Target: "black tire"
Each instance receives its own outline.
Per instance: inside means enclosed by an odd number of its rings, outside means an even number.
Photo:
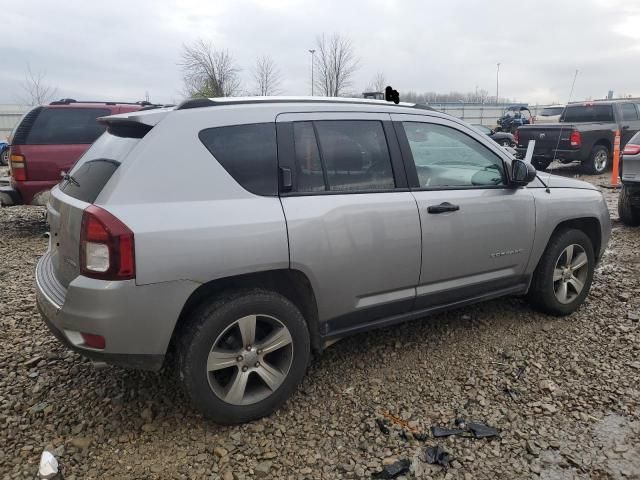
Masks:
[[[551,163],[552,159],[542,158],[535,158],[533,159],[532,160],[532,165],[539,171],[543,171],[547,169]]]
[[[621,222],[628,226],[636,226],[640,225],[640,208],[634,207],[631,203],[631,194],[627,186],[623,185],[618,198],[618,212]]]
[[[9,158],[9,150],[7,147],[0,155],[0,165],[5,166],[9,165],[8,164]]]
[[[178,370],[181,381],[194,406],[206,417],[220,424],[234,424],[247,422],[270,414],[282,405],[293,393],[304,376],[310,357],[310,341],[308,327],[301,313],[288,299],[272,291],[254,289],[233,291],[222,295],[196,309],[190,316],[186,327],[182,329],[178,342]],[[207,359],[214,343],[225,330],[239,318],[254,314],[274,316],[290,331],[292,342],[292,362],[283,383],[265,399],[246,405],[235,405],[224,401],[215,393],[208,380],[211,373],[207,371]]]
[[[611,155],[608,148],[602,145],[597,145],[593,147],[588,159],[582,163],[583,169],[585,173],[595,175],[601,174],[607,171],[611,162]],[[598,159],[601,158],[601,155],[606,155],[606,160],[603,167],[599,164]]]
[[[545,313],[557,316],[569,315],[578,309],[588,294],[593,278],[595,266],[595,257],[592,242],[584,232],[574,229],[567,229],[555,233],[550,240],[542,256],[534,273],[531,285],[527,296],[528,300],[533,307]],[[555,266],[566,247],[573,244],[581,246],[586,254],[588,263],[587,268],[587,273],[582,290],[570,303],[561,303],[556,296],[553,277]]]

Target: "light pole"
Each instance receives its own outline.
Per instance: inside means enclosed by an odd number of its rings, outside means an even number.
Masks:
[[[311,56],[311,96],[315,95],[314,94],[314,55],[316,50],[314,49],[309,49],[308,51],[310,52]]]
[[[497,63],[496,82],[496,104],[500,103],[499,102],[499,72],[501,63]]]

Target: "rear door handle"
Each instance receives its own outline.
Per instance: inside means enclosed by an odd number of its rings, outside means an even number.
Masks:
[[[457,205],[455,205],[448,202],[443,202],[442,204],[429,206],[428,205],[427,212],[431,214],[438,214],[448,212],[458,211],[461,208]]]

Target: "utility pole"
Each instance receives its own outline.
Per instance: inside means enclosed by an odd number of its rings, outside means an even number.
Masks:
[[[314,49],[309,49],[308,51],[310,52],[311,56],[311,96],[314,96],[314,55],[316,50]]]
[[[499,72],[501,63],[497,63],[496,82],[496,103],[499,103]]]

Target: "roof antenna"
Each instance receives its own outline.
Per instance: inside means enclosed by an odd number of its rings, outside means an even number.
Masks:
[[[561,126],[553,156],[551,164],[552,166],[549,173],[553,173],[553,164],[556,159],[557,151],[561,139],[564,126],[563,122],[561,122]],[[571,102],[576,81],[579,71],[580,70],[576,69],[570,91],[569,97],[567,102],[567,106]],[[566,105],[565,110],[566,112]]]

